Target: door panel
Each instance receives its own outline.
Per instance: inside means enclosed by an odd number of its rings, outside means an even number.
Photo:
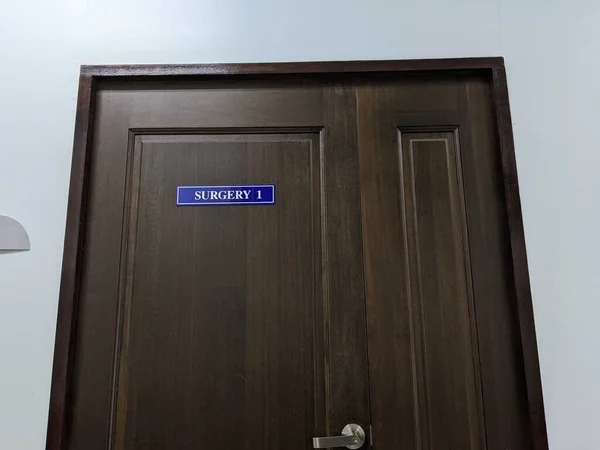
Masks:
[[[433,448],[483,448],[483,422],[474,313],[470,277],[471,273],[462,178],[457,132],[402,132],[399,152],[403,198],[403,221],[407,232],[408,274],[410,285],[407,293],[414,312],[413,319],[416,346],[423,355],[416,370],[424,397],[419,399],[421,408],[428,413],[423,425],[427,427],[427,440]]]
[[[506,202],[504,196],[502,166],[494,126],[489,83],[481,79],[466,79],[460,93],[460,105],[461,125],[459,129],[467,216],[472,275],[473,293],[476,315],[487,440],[488,448],[492,450],[532,448],[527,402],[515,288],[513,274]]]
[[[518,356],[518,325],[511,291],[510,252],[504,214],[500,160],[494,140],[490,93],[486,79],[460,75],[453,82],[419,77],[391,80],[386,77],[357,84],[363,235],[365,262],[372,422],[374,443],[377,448],[452,449],[529,449],[523,375]]]
[[[366,445],[382,450],[519,450],[531,449],[501,172],[491,113],[489,79],[465,74],[372,75],[241,78],[201,81],[174,78],[157,81],[103,81],[99,87],[95,115],[80,294],[78,305],[66,446],[70,450],[136,450],[211,448],[248,449],[308,449],[313,436],[338,435],[346,423],[357,423],[373,433]],[[275,184],[276,205],[176,206],[176,186]]]
[[[327,417],[328,423],[326,434],[337,436],[345,425],[353,421],[358,424],[370,424],[369,399],[363,259],[361,238],[359,174],[356,98],[354,89],[350,86],[340,84],[324,90],[325,106],[324,123],[329,124],[323,128],[323,189],[326,194],[324,236],[327,246],[323,259],[325,282],[324,296],[326,328],[325,343],[328,354],[326,359],[328,403]]]
[[[186,85],[185,96],[178,89],[157,91],[148,88],[128,90],[111,84],[99,91],[88,226],[72,402],[73,418],[69,435],[69,449],[187,448],[190,444],[235,448],[304,448],[313,436],[326,434],[352,420],[368,424],[368,397],[362,269],[355,117],[353,91],[342,87],[274,89],[253,83],[226,90],[223,84],[205,90]],[[267,184],[276,184],[278,204],[271,206],[175,207],[175,188],[180,185]]]
[[[159,441],[175,447],[206,444],[207,436],[216,448],[243,448],[246,443],[263,448],[302,448],[303,439],[280,431],[298,427],[304,435],[315,427],[315,410],[324,408],[322,378],[315,382],[314,361],[323,357],[322,342],[315,342],[315,298],[321,298],[320,236],[319,229],[320,194],[318,182],[320,172],[318,133],[309,134],[186,136],[138,136],[133,155],[130,233],[127,255],[128,276],[124,288],[123,308],[125,312],[121,350],[115,448],[139,448]],[[199,181],[208,185],[274,183],[277,187],[277,207],[225,207],[181,208],[173,202],[177,184],[193,185]]]

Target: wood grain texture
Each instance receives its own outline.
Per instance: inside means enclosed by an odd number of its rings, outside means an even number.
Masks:
[[[120,345],[115,331],[119,322],[118,306],[120,271],[118,263],[105,264],[101,261],[118,261],[121,256],[124,202],[126,187],[127,150],[133,140],[130,131],[139,125],[138,116],[133,113],[140,102],[146,101],[146,97],[133,102],[116,95],[109,89],[99,94],[96,132],[104,138],[94,140],[92,181],[96,187],[90,191],[90,213],[87,222],[86,259],[82,265],[85,272],[85,280],[80,303],[79,320],[82,325],[77,336],[78,347],[73,374],[71,410],[73,414],[69,436],[69,444],[74,448],[106,448],[116,431],[113,420],[115,364],[114,358],[115,350]],[[164,109],[151,107],[152,102],[161,101],[160,97],[149,97],[151,104],[141,110],[159,110],[155,115],[144,113],[147,120],[144,125],[163,124],[171,134],[175,123],[185,129],[207,130],[212,136],[220,131],[205,126],[215,124],[207,119],[213,117],[204,111],[202,101],[195,104],[196,112],[180,108],[176,101],[164,102],[163,107],[177,112],[173,115],[165,114]],[[284,101],[281,108],[272,109],[270,115],[257,117],[249,134],[255,134],[266,120],[278,133],[286,132],[282,125],[296,122],[306,126],[306,120],[298,118],[296,111],[284,102],[291,99],[275,91],[271,97],[275,101]],[[315,116],[321,118],[322,112],[319,94],[315,95],[312,90],[294,95],[302,100],[302,105],[309,105]],[[237,124],[248,126],[247,111],[241,109]],[[202,97],[204,91],[194,91],[196,99]],[[163,117],[174,117],[179,122],[167,121]],[[295,131],[302,132],[307,128],[302,126]],[[101,263],[94,266],[92,257]],[[223,128],[220,133],[227,133],[228,128]],[[306,117],[306,109],[300,113]],[[229,124],[237,125],[234,119]]]
[[[421,364],[416,371],[420,383],[424,384],[425,398],[420,398],[421,408],[428,412],[421,431],[426,448],[473,449],[486,449],[475,313],[471,285],[471,272],[461,160],[456,131],[402,133],[400,147],[403,196],[404,223],[407,233],[407,254],[413,321],[420,338],[420,346],[415,352],[422,352]]]
[[[396,257],[405,251],[401,244],[406,238],[409,247],[411,239],[399,224],[398,212],[411,201],[394,188],[400,164],[394,161],[397,143],[396,128],[404,134],[459,130],[454,140],[461,142],[460,167],[463,173],[464,205],[469,232],[463,241],[469,243],[464,255],[469,254],[472,262],[465,272],[468,295],[471,284],[473,291],[469,313],[472,326],[470,341],[473,346],[473,369],[476,375],[466,393],[483,396],[483,409],[479,400],[472,401],[478,411],[469,418],[479,433],[470,440],[475,447],[486,445],[488,449],[531,448],[531,434],[527,410],[516,306],[513,302],[512,268],[502,183],[502,166],[495,140],[489,84],[485,77],[459,75],[436,81],[435,87],[423,80],[411,79],[367,82],[358,89],[361,151],[361,188],[363,192],[363,227],[367,281],[367,308],[374,443],[397,445],[397,426],[404,426],[410,411],[401,412],[410,397],[386,396],[390,385],[398,383],[395,393],[402,393],[402,385],[397,379],[409,380],[407,375],[388,375],[405,368],[401,361],[409,344],[415,347],[413,358],[414,400],[415,448],[431,445],[430,436],[459,431],[461,427],[452,425],[460,416],[454,415],[443,423],[447,428],[429,434],[418,431],[430,429],[430,410],[425,399],[428,394],[422,382],[427,368],[425,353],[419,350],[427,340],[427,332],[423,333],[418,305],[407,301],[404,293],[410,297],[410,289],[403,287],[402,275],[410,264]],[[390,331],[384,329],[393,330],[398,344],[390,355]],[[392,423],[386,422],[390,416],[405,419]],[[438,394],[436,408],[444,410]],[[439,338],[441,349],[448,342]],[[428,287],[435,278],[428,277],[426,283]],[[407,254],[415,258],[414,248]],[[438,417],[435,425],[443,428]],[[456,445],[463,446],[455,435]],[[485,417],[484,429],[481,408]]]
[[[469,235],[473,274],[473,288],[477,320],[488,447],[493,450],[502,450],[506,448],[531,448],[531,430],[528,418],[521,350],[514,292],[505,202],[502,185],[502,169],[498,147],[495,141],[489,81],[475,77],[466,80],[459,94],[462,118],[459,130],[461,145],[464,149],[462,156],[464,179],[466,204],[469,217]]]
[[[460,81],[448,78],[433,85],[418,79],[366,82],[357,89],[360,148],[363,233],[366,275],[371,406],[374,445],[380,448],[486,449],[474,306],[471,286],[468,241],[459,149],[455,130],[461,119],[458,114]]]
[[[64,246],[56,332],[47,437],[46,435],[46,450],[59,450],[63,448],[69,414],[70,385],[73,361],[74,331],[77,325],[78,300],[81,277],[81,255],[83,250],[86,206],[89,176],[90,147],[95,108],[95,82],[92,76],[82,74],[79,81],[73,150]]]
[[[326,435],[329,422],[338,432],[347,421],[357,420],[368,425],[368,400],[363,291],[355,140],[350,132],[356,122],[353,108],[340,114],[355,99],[350,89],[331,88],[325,101],[324,91],[308,87],[301,90],[264,89],[261,95],[231,86],[218,92],[192,88],[184,96],[142,91],[134,97],[109,88],[100,93],[96,129],[101,137],[94,142],[93,182],[82,300],[71,409],[74,413],[68,444],[69,449],[142,448],[167,442],[174,448],[200,443],[210,433],[220,445],[252,448],[305,446],[314,435]],[[175,208],[174,195],[164,190],[175,185],[274,183],[279,187],[276,208]],[[305,436],[281,432],[302,423]],[[309,244],[306,233],[325,245]]]
[[[323,167],[322,190],[327,195],[323,210],[325,253],[324,257],[325,293],[326,349],[328,410],[327,434],[338,435],[347,423],[357,423],[366,425],[370,424],[365,305],[365,295],[361,227],[356,99],[353,86],[334,84],[324,87]]]
[[[304,62],[258,63],[234,64],[163,65],[82,66],[82,74],[105,77],[191,76],[245,75],[294,74],[346,73],[379,72],[402,72],[489,69],[503,66],[503,57],[490,57],[488,58],[462,58],[360,61]]]
[[[401,188],[398,171],[397,134],[395,119],[390,113],[390,108],[395,104],[393,96],[394,88],[385,88],[369,85],[357,87],[358,116],[360,125],[359,134],[360,177],[363,243],[365,267],[367,326],[368,333],[370,398],[374,447],[384,449],[393,448],[414,449],[429,448],[428,442],[421,440],[421,428],[427,429],[427,412],[421,408],[416,399],[425,395],[417,378],[423,374],[416,372],[416,358],[422,357],[422,353],[415,354],[415,332],[411,319],[414,314],[407,297],[408,281],[406,275],[406,252],[405,247],[406,233],[402,225],[401,214]]]
[[[506,201],[506,211],[509,231],[515,294],[518,307],[518,320],[520,327],[521,346],[523,357],[527,396],[533,443],[535,450],[548,450],[548,442],[537,343],[535,328],[535,323],[527,259],[514,144],[506,74],[504,64],[492,69],[492,96],[494,104],[494,117],[502,164],[503,184]]]
[[[80,448],[87,445],[89,450],[105,449],[108,443],[111,405],[111,386],[114,368],[114,354],[116,342],[117,308],[121,244],[121,231],[124,213],[125,171],[130,136],[126,128],[122,134],[111,133],[109,138],[98,138],[113,129],[119,118],[107,113],[107,103],[99,96],[97,100],[94,128],[95,137],[92,142],[91,151],[89,191],[87,197],[88,206],[85,223],[85,250],[82,254],[80,291],[78,298],[78,326],[74,336],[76,343],[72,357],[73,363],[69,407],[72,413],[67,439],[64,448]],[[111,261],[111,264],[94,264],[94,261]],[[98,177],[99,173],[111,173],[108,177]],[[111,150],[115,148],[122,150],[117,152]]]
[[[488,160],[484,165],[492,176],[464,180],[466,207],[468,214],[472,265],[487,268],[486,259],[501,256],[500,270],[488,276],[472,277],[481,355],[482,390],[485,401],[487,443],[490,450],[530,448],[544,450],[548,448],[517,179],[505,72],[502,58],[470,58],[458,60],[426,60],[167,66],[88,66],[82,68],[62,274],[47,442],[47,450],[70,448],[105,449],[114,435],[127,440],[127,432],[117,434],[119,416],[110,417],[119,401],[110,393],[121,388],[114,384],[114,350],[120,346],[114,333],[118,326],[117,303],[122,268],[110,266],[93,275],[89,270],[88,252],[102,252],[105,258],[120,257],[123,237],[113,231],[123,229],[127,165],[127,149],[137,132],[151,134],[218,133],[266,134],[289,127],[319,129],[328,120],[345,131],[328,144],[326,131],[321,132],[321,172],[330,174],[313,183],[313,190],[322,189],[321,214],[324,227],[313,232],[328,240],[340,225],[345,232],[323,248],[326,262],[334,250],[348,257],[362,257],[348,240],[361,230],[336,213],[348,211],[334,207],[336,198],[356,199],[352,179],[356,162],[351,156],[328,155],[328,149],[354,145],[355,128],[351,127],[352,115],[344,112],[338,119],[336,107],[352,107],[351,92],[343,90],[349,74],[397,83],[398,75],[418,74],[426,96],[410,89],[395,99],[395,123],[407,131],[432,131],[426,125],[458,127],[465,169],[481,160],[466,157],[469,149],[492,143],[499,161]],[[337,407],[348,407],[364,424],[369,422],[368,389],[348,383],[340,386],[327,382],[328,414],[315,407],[315,429],[318,434],[335,433],[348,421]],[[348,339],[364,363],[366,347],[358,342],[366,321],[352,300],[350,308],[356,315],[344,312],[342,303],[335,299],[325,310],[315,307],[315,322],[331,327],[324,345]],[[262,89],[271,84],[280,100],[273,109],[259,97],[244,102],[243,96],[232,97],[215,110],[203,108],[201,114],[192,106],[201,96],[202,84],[206,90],[225,90],[233,82]],[[152,79],[175,86],[182,82],[192,97],[185,99],[151,93],[158,87],[147,87],[147,96],[167,108],[140,109],[134,98],[116,94]],[[361,299],[360,282],[353,281],[361,261],[347,270],[342,268],[331,274],[325,273],[323,298],[328,300],[328,292],[347,293]],[[334,360],[344,364],[349,355],[332,347],[327,363],[315,361],[313,391],[317,393]],[[365,366],[352,359],[343,368],[333,367],[338,376],[348,372],[350,380],[366,383]],[[94,187],[92,167],[120,167],[108,180],[101,181],[110,188],[104,194]],[[457,90],[442,88],[444,75],[465,76],[470,73],[480,80]],[[255,121],[231,121],[230,107],[240,101],[249,114],[257,114]],[[493,245],[485,244],[484,221],[495,220],[504,227],[490,233]],[[505,197],[492,207],[485,207],[484,192],[504,192]],[[97,98],[101,110],[111,110],[113,116],[92,126]],[[108,140],[93,141],[94,135],[103,127],[119,131]],[[418,335],[413,324],[405,322],[411,329],[399,329],[414,346]],[[85,212],[112,203],[114,212],[105,216]],[[468,110],[473,97],[488,101],[486,108]],[[88,318],[105,314],[105,326],[94,328]],[[510,298],[514,303],[484,302],[487,291],[491,298]],[[322,86],[338,79],[338,87],[324,95]],[[329,199],[324,191],[337,182],[344,182]],[[98,91],[98,85],[121,84],[120,89]],[[372,195],[378,195],[390,187],[374,184]],[[343,319],[336,324],[331,308],[341,311]],[[98,386],[84,382],[91,374],[102,383]],[[81,280],[87,276],[103,276],[107,281]],[[284,93],[294,83],[297,96]],[[495,128],[488,125],[477,131],[480,124],[494,120]],[[356,402],[345,401],[348,387]],[[345,168],[336,179],[335,163]],[[111,301],[98,293],[109,288]],[[226,99],[217,93],[210,104]],[[137,106],[141,121],[131,114]],[[423,408],[406,414],[423,415]],[[410,394],[419,401],[420,389]],[[503,329],[502,320],[509,320],[511,325]],[[493,380],[503,381],[494,391]],[[392,218],[393,211],[379,210]],[[503,407],[515,414],[502,414]],[[318,343],[318,325],[313,331]],[[389,395],[383,407],[394,400]],[[485,220],[471,223],[479,215]],[[363,227],[366,219],[363,199]],[[401,230],[401,243],[407,233]],[[324,108],[323,99],[331,104]]]
[[[312,233],[320,206],[319,192],[313,192],[312,178],[319,178],[319,135],[257,135],[138,138],[141,163],[133,166],[139,191],[131,194],[139,203],[137,226],[130,228],[135,234],[132,288],[125,287],[123,333],[130,338],[123,341],[118,397],[122,405],[117,412],[115,449],[145,448],[163,442],[174,448],[203,445],[207,435],[217,447],[272,448],[303,448],[313,435],[316,405],[323,407],[323,397],[315,399],[314,368],[316,342],[313,333],[315,294],[319,292],[318,252],[320,236]],[[228,181],[234,184],[276,183],[278,190],[277,207],[176,208],[174,201],[176,183],[221,185]],[[281,432],[303,423],[304,437]]]

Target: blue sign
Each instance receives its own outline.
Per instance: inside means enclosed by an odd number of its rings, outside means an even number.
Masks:
[[[177,186],[177,206],[227,205],[248,205],[275,204],[275,185],[249,185],[245,186]]]

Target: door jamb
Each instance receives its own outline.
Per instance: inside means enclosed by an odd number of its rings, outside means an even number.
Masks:
[[[108,78],[131,79],[150,79],[158,77],[193,77],[200,79],[208,77],[235,76],[300,75],[305,74],[391,72],[422,72],[459,71],[476,72],[490,77],[496,137],[501,155],[504,188],[518,317],[530,423],[534,450],[548,450],[548,446],[532,300],[527,260],[507,83],[503,57],[479,58],[319,62],[236,64],[85,66],[81,67],[78,95],[62,269],[61,276],[46,446],[46,450],[62,450],[65,444],[70,379],[73,361],[73,344],[76,327],[89,180],[93,121],[98,81]]]

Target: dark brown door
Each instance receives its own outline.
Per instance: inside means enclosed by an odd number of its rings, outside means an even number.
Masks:
[[[96,100],[81,277],[65,439],[68,450],[244,450],[304,450],[312,448],[314,436],[338,436],[345,424],[358,423],[368,432],[364,449],[395,450],[519,450],[532,448],[513,284],[501,165],[493,123],[489,79],[451,73],[442,76],[402,75],[237,78],[213,80],[101,81]],[[178,186],[240,186],[275,185],[276,204],[176,206]]]

